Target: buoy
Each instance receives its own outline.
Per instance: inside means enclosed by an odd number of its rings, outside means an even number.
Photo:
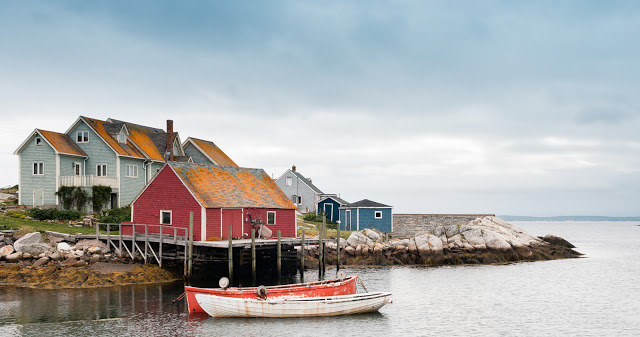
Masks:
[[[256,288],[256,293],[260,298],[265,299],[267,298],[267,289],[265,286],[261,285],[260,286]]]
[[[229,279],[226,277],[222,277],[221,279],[220,277],[219,284],[220,288],[225,289],[229,286]]]

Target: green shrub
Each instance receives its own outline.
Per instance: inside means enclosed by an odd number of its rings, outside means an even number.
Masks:
[[[94,185],[92,188],[92,193],[93,209],[94,213],[99,214],[110,199],[111,197],[112,188],[109,186],[98,185]]]
[[[25,218],[23,217],[27,216],[26,212],[22,211],[9,211],[5,213],[5,214],[10,217],[20,219]]]
[[[131,220],[131,205],[123,207],[107,210],[102,212],[102,216],[100,218],[100,222],[105,223],[119,223],[126,222]]]
[[[79,211],[83,209],[86,205],[90,198],[85,190],[79,187],[65,186],[61,186],[56,193],[59,197],[62,203],[63,209],[70,209],[74,208]]]
[[[323,215],[322,213],[318,214],[312,213],[308,213],[303,216],[303,220],[311,222],[316,222],[321,223],[323,220]],[[327,220],[328,228],[332,228],[334,229],[336,228],[336,224],[328,219]],[[330,226],[333,225],[333,227]]]
[[[83,214],[79,211],[75,210],[59,210],[51,208],[49,209],[45,209],[33,208],[27,210],[27,214],[34,219],[39,220],[79,220]]]

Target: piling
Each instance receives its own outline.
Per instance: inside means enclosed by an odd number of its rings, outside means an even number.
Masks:
[[[111,246],[108,244],[111,242],[110,233],[110,224],[106,224],[107,236],[107,251],[110,252],[111,250]]]
[[[191,280],[192,272],[192,266],[193,260],[192,262],[193,252],[193,211],[191,211],[189,217],[189,238],[188,259],[188,263],[187,278]]]
[[[148,238],[148,225],[145,224],[144,226],[145,230],[144,235],[144,261],[145,265],[147,263],[148,251],[148,245],[149,247]]]
[[[305,235],[304,228],[301,232],[301,251],[300,266],[301,280],[304,284],[304,280],[305,260]]]
[[[233,259],[232,238],[232,225],[229,225],[228,228],[228,270],[229,277],[228,275],[230,285],[232,284],[233,280]]]
[[[255,229],[251,229],[251,252],[252,266],[251,264],[252,272],[252,277],[253,285],[257,284],[256,283],[256,255],[255,234]]]
[[[160,233],[159,252],[159,266],[162,267],[163,241],[163,227],[165,226],[160,226]]]
[[[277,281],[279,285],[281,282],[281,266],[282,262],[281,243],[281,232],[282,231],[278,230],[277,235]]]
[[[323,232],[325,219],[323,215],[323,223],[324,224],[320,225],[319,232],[319,239],[318,248],[319,256],[318,263],[319,275],[319,279],[322,280],[323,272],[322,266],[323,260],[323,237],[324,233]]]
[[[338,219],[337,232],[337,236],[336,241],[337,245],[336,249],[337,257],[336,272],[339,271],[340,267],[340,226],[340,222]]]

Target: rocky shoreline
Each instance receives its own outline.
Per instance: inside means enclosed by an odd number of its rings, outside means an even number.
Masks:
[[[80,240],[76,242],[65,242],[63,236],[51,235],[46,235],[44,241],[42,234],[38,232],[28,233],[15,240],[12,232],[5,232],[3,240],[5,245],[0,248],[0,286],[29,287],[47,289],[72,288],[89,288],[131,284],[165,283],[181,279],[170,272],[155,265],[142,265],[108,252],[104,243],[98,240]]]
[[[341,239],[339,243],[341,248],[341,265],[369,265],[373,266],[414,265],[434,266],[476,264],[494,264],[524,261],[537,261],[579,257],[583,255],[574,250],[575,247],[564,239],[551,235],[536,237],[494,216],[487,216],[470,221],[467,225],[434,226],[433,230],[418,234],[410,238],[385,241],[380,233],[370,229],[366,229],[360,232],[353,232],[347,240]],[[305,251],[305,268],[317,268],[319,255],[318,245],[314,245]],[[337,242],[329,242],[325,248],[327,265],[337,264]]]

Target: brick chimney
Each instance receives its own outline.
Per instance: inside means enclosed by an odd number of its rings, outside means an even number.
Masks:
[[[167,159],[167,160],[172,161],[174,160],[173,145],[174,139],[173,124],[173,120],[167,120],[166,133],[166,153],[168,154]]]
[[[296,171],[296,167],[294,164],[292,167],[292,171],[296,172],[294,171]]]

